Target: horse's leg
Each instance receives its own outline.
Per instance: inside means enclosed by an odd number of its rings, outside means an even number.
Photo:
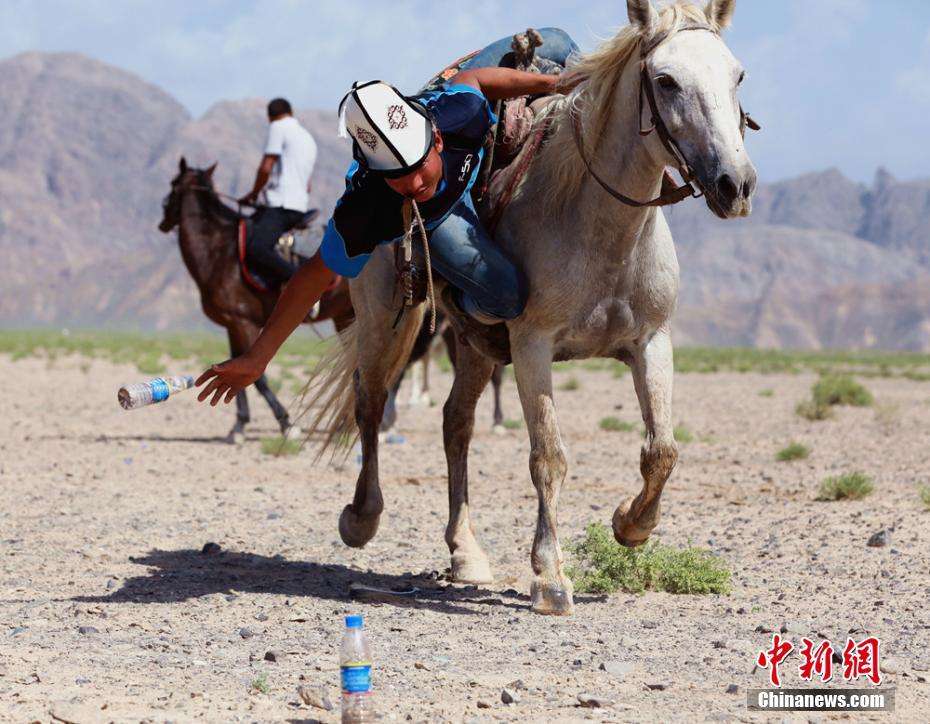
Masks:
[[[501,394],[504,366],[496,363],[491,377],[494,399],[493,426],[492,428],[494,432],[499,434],[505,432],[503,424],[503,415],[501,401]]]
[[[634,383],[646,429],[646,438],[641,451],[641,471],[644,481],[642,490],[636,497],[625,500],[616,510],[613,517],[613,528],[616,541],[630,548],[644,543],[658,523],[660,516],[660,498],[665,484],[677,462],[678,452],[673,434],[672,417],[673,356],[671,339],[667,327],[663,327],[641,348],[634,350],[632,364]]]
[[[457,367],[452,389],[443,409],[443,435],[448,467],[449,497],[449,518],[445,536],[451,555],[451,567],[453,579],[459,582],[478,583],[489,583],[492,579],[488,558],[475,539],[469,513],[467,466],[468,450],[473,431],[475,407],[491,375],[494,363],[468,347],[464,347],[458,354],[462,364]]]
[[[407,359],[422,318],[422,306],[407,310],[397,328],[392,330],[392,322],[396,311],[383,301],[391,298],[389,288],[383,290],[372,281],[370,289],[361,289],[359,294],[382,295],[379,303],[357,304],[359,330],[358,337],[358,365],[355,378],[355,417],[359,431],[362,450],[362,464],[357,481],[353,502],[345,507],[340,517],[339,531],[343,541],[351,547],[362,547],[375,535],[383,507],[378,468],[378,434],[389,387]]]
[[[242,444],[245,439],[245,427],[250,421],[250,414],[246,390],[244,389],[236,394],[236,422],[227,436],[227,441],[234,444]],[[247,332],[236,325],[235,327],[227,327],[227,334],[229,342],[231,358],[238,356],[248,349],[249,343]]]
[[[280,402],[269,386],[266,376],[263,374],[254,384],[268,404],[274,415],[279,425],[282,435],[286,437],[291,430],[291,424],[289,419],[289,415],[286,409]]]
[[[549,340],[539,337],[512,340],[512,354],[517,383],[530,440],[530,472],[538,497],[538,517],[531,557],[532,566],[535,576],[531,590],[533,611],[544,614],[567,615],[573,611],[573,586],[564,574],[562,553],[557,535],[557,509],[560,490],[567,471],[566,456],[558,427],[552,393],[552,346]]]

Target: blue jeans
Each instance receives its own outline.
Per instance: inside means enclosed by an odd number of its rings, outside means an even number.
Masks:
[[[433,266],[455,289],[455,299],[463,311],[478,318],[482,316],[508,320],[518,317],[524,309],[528,294],[528,287],[523,273],[486,232],[474,209],[470,195],[466,195],[443,222],[430,233],[430,244]],[[569,55],[578,50],[577,46],[564,31],[552,27],[539,30],[545,42],[535,51],[539,56],[564,66]],[[511,35],[488,46],[463,65],[463,70],[484,67],[497,67],[504,56],[511,51]]]
[[[508,320],[518,317],[525,307],[528,291],[525,276],[484,229],[474,209],[470,196],[466,195],[439,226],[431,232],[429,241],[432,265],[455,289],[454,298],[463,311],[478,318],[482,315]]]
[[[579,51],[578,47],[566,32],[557,28],[543,28],[539,30],[544,43],[535,50],[537,56],[554,62],[564,67],[570,55]],[[486,67],[497,67],[505,55],[511,51],[512,36],[508,36],[492,43],[462,65],[462,70]]]

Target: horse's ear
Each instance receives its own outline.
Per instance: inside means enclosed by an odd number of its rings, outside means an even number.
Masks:
[[[207,168],[204,172],[207,178],[212,180],[212,176],[219,162],[214,162],[211,166]]]
[[[186,160],[184,156],[181,156],[179,163],[179,170],[181,174],[186,173],[188,168]]]
[[[706,18],[719,30],[725,30],[731,23],[735,8],[736,0],[709,0],[705,10]]]
[[[652,5],[650,0],[627,0],[627,6],[629,19],[630,23],[637,27],[641,35],[645,37],[651,37],[654,33],[659,21],[658,14]]]

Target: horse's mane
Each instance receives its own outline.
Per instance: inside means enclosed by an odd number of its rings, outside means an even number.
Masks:
[[[228,206],[221,200],[213,186],[212,180],[205,170],[198,169],[194,170],[197,176],[197,184],[200,188],[196,192],[199,197],[204,201],[204,209],[220,220],[235,224],[239,221],[240,217],[239,213]]]
[[[562,74],[568,84],[581,86],[581,92],[566,96],[554,110],[560,125],[571,124],[570,113],[585,113],[586,144],[589,155],[605,131],[621,77],[629,64],[638,60],[637,52],[641,41],[651,40],[642,36],[638,27],[631,24],[623,27],[612,37],[604,41],[593,51],[583,55]],[[583,163],[573,141],[559,144],[547,144],[541,155],[553,176],[547,190],[549,205],[559,209],[577,193],[585,176]],[[707,17],[703,8],[687,0],[679,0],[660,10],[655,35],[672,36],[683,24],[698,23],[713,26],[713,21]],[[637,103],[637,98],[631,98],[629,103]]]

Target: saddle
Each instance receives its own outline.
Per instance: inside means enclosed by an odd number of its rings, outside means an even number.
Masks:
[[[311,226],[319,214],[318,208],[307,211],[295,226],[280,236],[276,245],[276,252],[284,259],[292,264],[301,264],[310,259],[318,250],[322,234]],[[241,274],[246,284],[256,291],[262,293],[268,293],[276,291],[278,285],[266,277],[261,271],[250,264],[247,254],[248,242],[251,234],[252,222],[251,217],[241,216],[239,220],[237,239],[238,256]]]

